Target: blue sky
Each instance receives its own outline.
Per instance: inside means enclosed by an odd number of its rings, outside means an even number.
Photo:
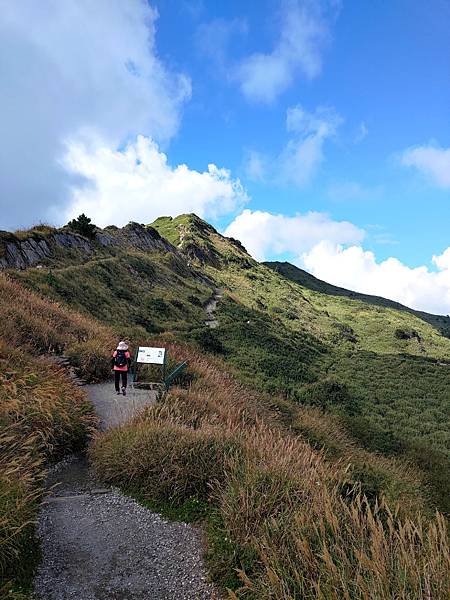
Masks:
[[[433,186],[413,172],[398,165],[396,158],[405,148],[433,141],[448,146],[450,138],[450,4],[441,1],[344,2],[337,17],[330,27],[330,39],[323,53],[323,64],[321,74],[309,81],[300,75],[290,88],[270,105],[247,101],[205,55],[198,43],[198,28],[219,19],[236,25],[229,43],[229,63],[247,53],[270,50],[279,33],[273,19],[280,5],[275,1],[199,3],[197,11],[188,11],[179,1],[159,2],[160,21],[158,44],[161,53],[179,69],[191,73],[193,85],[191,106],[186,109],[179,135],[172,142],[170,154],[175,163],[189,160],[190,167],[202,169],[211,161],[228,167],[242,179],[252,199],[248,207],[291,214],[308,210],[328,211],[337,219],[349,220],[370,231],[366,246],[376,251],[380,259],[390,256],[395,243],[395,255],[412,266],[421,264],[449,244],[450,204],[449,190]],[[251,149],[272,155],[281,149],[286,139],[286,109],[298,103],[310,111],[319,105],[333,106],[344,121],[335,138],[326,145],[324,163],[316,177],[303,188],[262,184],[246,180],[245,153]],[[367,136],[359,141],[361,127],[367,128]]]
[[[60,225],[83,210],[99,224],[152,221],[157,215],[196,211],[227,234],[239,237],[257,259],[287,259],[334,283],[371,293],[380,294],[432,312],[450,312],[450,4],[445,0],[394,0],[387,2],[336,0],[260,0],[252,2],[192,0],[111,0],[19,1],[0,0],[0,126],[3,136],[0,158],[1,229],[14,229],[46,220]]]

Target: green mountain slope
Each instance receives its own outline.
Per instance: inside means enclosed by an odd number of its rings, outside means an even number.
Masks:
[[[311,290],[324,294],[336,296],[342,296],[362,301],[369,304],[395,309],[401,311],[406,311],[417,316],[432,325],[437,329],[446,337],[450,337],[450,316],[436,315],[412,309],[394,301],[377,296],[356,292],[330,284],[317,278],[300,268],[287,262],[276,262],[264,262],[265,265],[279,273],[288,279],[297,283]]]
[[[308,288],[255,261],[238,241],[223,237],[211,226],[194,215],[182,215],[176,218],[162,217],[149,226],[133,224],[120,230],[112,227],[97,231],[95,239],[89,241],[79,236],[68,245],[55,245],[55,235],[68,235],[64,230],[45,232],[50,251],[37,264],[12,274],[21,282],[53,299],[61,301],[114,327],[117,332],[138,340],[155,333],[167,332],[197,344],[205,350],[222,355],[244,382],[267,392],[283,395],[289,402],[313,405],[340,418],[350,433],[369,449],[389,454],[408,456],[427,472],[439,503],[443,499],[442,460],[447,461],[450,453],[450,341],[434,326],[411,312],[388,305],[382,306],[349,297],[332,295]],[[205,326],[205,305],[216,287],[225,291],[217,310],[219,328],[212,330]],[[3,252],[6,257],[18,254],[10,247]],[[20,237],[21,243],[28,238],[25,231]],[[433,466],[423,464],[431,456]],[[16,243],[8,233],[8,244]]]
[[[315,291],[289,280],[272,269],[252,259],[240,243],[225,238],[194,215],[183,215],[175,219],[161,218],[151,225],[165,236],[218,286],[226,290],[225,298],[218,308],[219,328],[211,332],[197,333],[200,343],[221,353],[241,374],[244,380],[271,392],[280,392],[295,402],[312,404],[340,415],[353,435],[369,449],[395,455],[408,456],[425,470],[438,502],[448,510],[448,482],[441,469],[449,466],[450,446],[450,341],[434,326],[408,311],[369,303],[343,296],[334,296]]]
[[[53,230],[44,237],[40,234],[39,240],[47,242],[47,252],[25,270],[10,270],[15,278],[52,299],[66,302],[75,308],[108,324],[122,329],[133,330],[136,336],[165,331],[177,331],[204,322],[203,305],[212,294],[213,284],[200,272],[190,267],[185,259],[171,244],[167,244],[153,229],[136,224],[132,224],[122,229],[112,227],[97,231],[95,239],[88,240],[63,230]],[[3,249],[4,255],[16,258],[22,264],[31,257],[28,246],[23,247],[28,241],[24,232],[18,240],[11,234],[3,237],[9,241],[10,246]],[[34,231],[32,241],[37,239]]]
[[[41,386],[45,358],[26,355],[64,353],[82,376],[92,380],[108,375],[110,350],[120,334],[132,344],[165,344],[172,361],[188,360],[188,369],[166,397],[138,420],[96,437],[89,454],[100,476],[170,516],[200,520],[207,531],[210,574],[224,587],[231,588],[238,598],[275,598],[283,588],[287,597],[318,597],[317,590],[327,596],[389,598],[408,589],[408,597],[421,598],[423,589],[433,588],[433,597],[444,598],[448,571],[445,520],[433,515],[436,508],[449,513],[449,436],[450,342],[432,324],[407,311],[312,290],[253,260],[238,241],[226,238],[195,215],[159,218],[152,226],[131,224],[123,228],[96,229],[92,237],[49,228],[0,236],[0,293],[4,329],[0,336],[0,355],[12,346],[29,364],[24,375],[5,355],[3,432],[9,436],[9,420],[19,436],[37,429],[28,425],[30,417],[50,426],[51,435],[66,436],[73,420],[64,420],[60,371],[48,365],[48,385]],[[37,478],[26,456],[9,453],[10,436],[0,450],[0,462],[8,467],[6,484],[0,481],[7,502],[0,502],[0,519],[20,533],[9,496],[16,494],[16,486]],[[10,560],[0,565],[0,578],[21,583],[28,538],[9,536]],[[24,524],[39,510],[35,495],[24,497]],[[209,328],[206,304],[216,295],[221,295],[215,314],[217,328]],[[25,418],[18,421],[16,399],[10,406],[11,389],[19,394]],[[52,411],[51,423],[43,411],[48,404]],[[30,411],[30,400],[39,400],[37,410]],[[77,399],[68,386],[67,401]]]

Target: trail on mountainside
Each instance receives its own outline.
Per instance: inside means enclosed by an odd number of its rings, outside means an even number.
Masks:
[[[219,322],[215,315],[217,308],[218,302],[223,298],[223,292],[220,288],[216,288],[214,294],[208,301],[205,306],[205,310],[207,314],[207,318],[205,322],[206,325],[213,329],[219,327]]]
[[[202,560],[202,542],[200,532],[185,523],[171,523],[114,489],[102,487],[95,479],[84,457],[72,456],[58,464],[51,472],[48,479],[49,490],[53,486],[39,515],[38,528],[42,549],[42,561],[35,579],[35,591],[40,600],[82,599],[87,600],[209,600],[217,597],[212,585],[208,583]],[[103,429],[119,425],[156,400],[156,392],[145,390],[130,390],[126,397],[116,396],[112,384],[99,384],[85,387],[100,417]]]

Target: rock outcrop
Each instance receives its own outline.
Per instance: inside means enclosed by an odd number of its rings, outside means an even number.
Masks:
[[[155,229],[135,223],[130,223],[121,229],[113,226],[97,230],[93,239],[86,238],[66,228],[45,233],[31,231],[29,237],[23,235],[19,237],[9,232],[0,232],[0,270],[11,269],[24,269],[42,264],[48,265],[64,255],[78,255],[86,257],[100,250],[115,247],[132,248],[144,251],[157,251],[176,252],[175,248],[158,233]]]

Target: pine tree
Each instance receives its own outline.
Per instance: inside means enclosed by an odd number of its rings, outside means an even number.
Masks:
[[[92,220],[83,213],[77,217],[79,218],[70,221],[67,225],[70,229],[76,232],[85,237],[92,239],[95,235],[96,226],[90,222]]]

